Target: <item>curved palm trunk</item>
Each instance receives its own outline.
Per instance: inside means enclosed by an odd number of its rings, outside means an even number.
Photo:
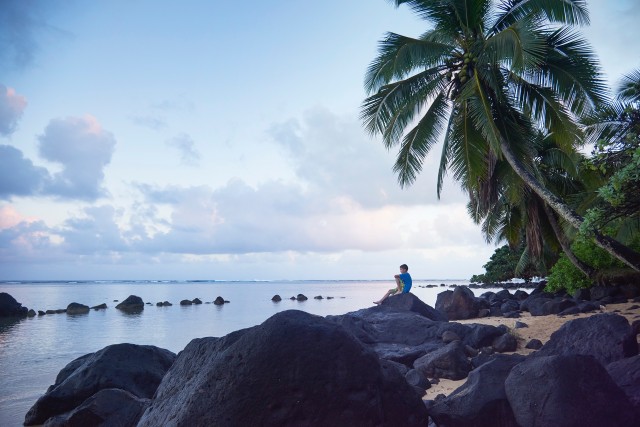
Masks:
[[[544,209],[549,222],[564,252],[573,265],[589,278],[593,277],[595,273],[594,269],[585,263],[578,259],[571,249],[570,244],[559,224],[552,209],[545,202]]]
[[[507,161],[524,182],[530,188],[547,204],[565,220],[578,230],[584,221],[582,217],[575,212],[559,198],[546,188],[528,171],[524,167],[516,157],[507,143],[503,140],[500,145],[502,153]],[[635,270],[640,272],[640,254],[615,240],[598,232],[594,232],[594,237],[595,243],[613,256],[626,264]]]

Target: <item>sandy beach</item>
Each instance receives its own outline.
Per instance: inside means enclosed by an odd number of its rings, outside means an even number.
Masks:
[[[550,336],[566,322],[574,319],[588,317],[599,313],[612,312],[624,316],[630,323],[640,319],[640,303],[629,302],[621,304],[611,304],[598,311],[590,313],[583,313],[567,316],[550,315],[546,316],[532,316],[527,312],[521,312],[521,318],[517,319],[498,317],[481,318],[455,321],[464,324],[483,324],[496,326],[501,325],[506,325],[518,339],[518,347],[515,352],[506,354],[516,353],[526,355],[534,351],[524,347],[532,339],[538,339],[544,344],[549,340]],[[427,400],[433,399],[439,394],[448,395],[465,383],[466,379],[455,381],[441,378],[438,384],[433,384],[422,399]],[[514,329],[516,321],[526,323],[529,327]]]

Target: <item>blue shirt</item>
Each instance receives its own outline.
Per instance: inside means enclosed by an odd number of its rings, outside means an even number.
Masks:
[[[412,286],[412,279],[409,273],[401,273],[399,276],[404,285],[403,288],[403,292],[401,293],[408,293],[410,290]]]

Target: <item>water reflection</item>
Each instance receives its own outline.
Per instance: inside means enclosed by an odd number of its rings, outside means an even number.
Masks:
[[[27,318],[13,317],[0,317],[0,342],[2,342],[2,337],[13,329],[17,325],[23,320]]]

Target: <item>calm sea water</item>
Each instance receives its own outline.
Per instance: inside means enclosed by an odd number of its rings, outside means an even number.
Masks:
[[[261,282],[117,281],[97,281],[93,282],[0,282],[0,292],[7,292],[25,307],[41,310],[65,308],[71,301],[93,306],[106,303],[109,308],[82,315],[53,314],[0,323],[0,427],[21,426],[27,411],[55,380],[57,373],[68,363],[78,357],[116,343],[131,343],[157,346],[178,353],[194,338],[213,336],[223,336],[233,331],[259,324],[277,312],[290,309],[296,309],[321,316],[342,314],[368,307],[395,284],[391,281],[283,281]],[[437,294],[446,289],[440,285],[469,284],[462,280],[415,280],[412,292],[427,304],[434,306]],[[138,314],[127,314],[115,309],[116,300],[122,301],[130,295],[135,295],[154,305],[146,305],[144,311]],[[179,302],[184,299],[192,300],[196,297],[209,304],[180,306]],[[209,303],[219,295],[231,303],[219,306]],[[287,299],[301,293],[310,299],[302,302]],[[175,305],[169,307],[157,307],[155,303],[167,300]],[[270,300],[276,293],[284,299],[277,304]],[[424,287],[431,284],[439,285],[434,289]],[[320,301],[313,297],[324,296]]]

